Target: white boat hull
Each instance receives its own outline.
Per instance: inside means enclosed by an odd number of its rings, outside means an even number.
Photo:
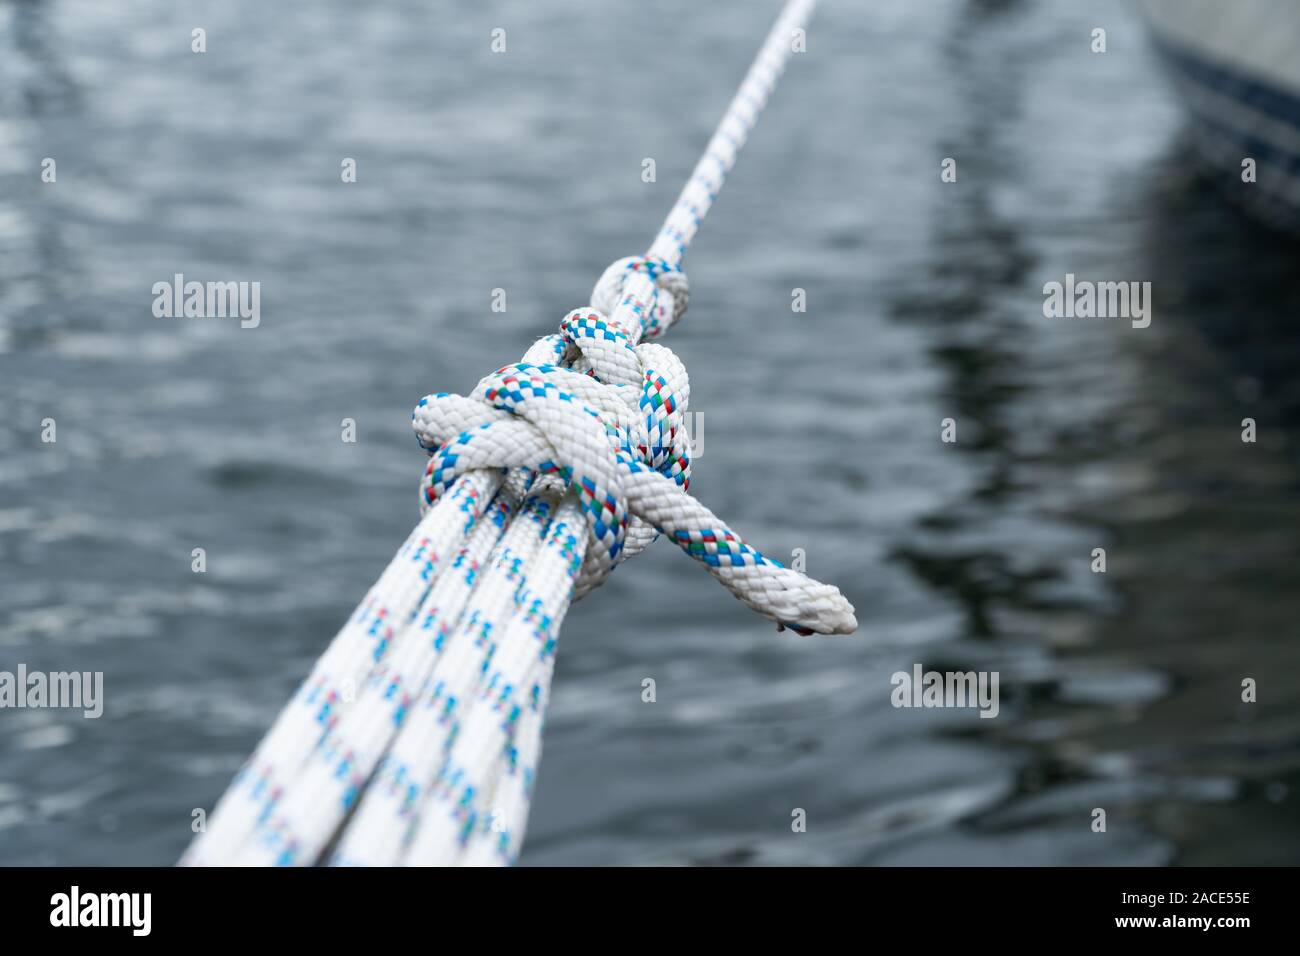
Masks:
[[[1300,3],[1295,0],[1142,0],[1141,7],[1154,41],[1190,111],[1197,148],[1234,195],[1254,213],[1281,227],[1300,230]],[[1247,159],[1254,161],[1254,183],[1242,181]]]

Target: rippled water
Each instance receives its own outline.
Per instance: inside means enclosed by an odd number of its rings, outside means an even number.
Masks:
[[[673,549],[660,544],[574,609],[565,628],[525,863],[1295,863],[1300,842],[1300,655],[1295,646],[1300,415],[1297,246],[1251,227],[1190,174],[1179,114],[1132,12],[1120,5],[829,0],[691,253],[692,312],[670,341],[693,372],[692,405],[707,423],[693,492],[776,557],[804,548],[810,573],[841,585],[860,612],[856,637],[810,640],[774,633]],[[580,303],[608,260],[646,247],[778,4],[486,3],[442,13],[414,0],[375,5],[6,0],[0,21],[0,669],[103,670],[108,703],[97,722],[56,711],[0,711],[0,863],[169,863],[189,841],[191,810],[211,803],[414,521],[422,457],[409,433],[409,407],[427,390],[465,390]],[[1155,283],[1153,325],[1043,319],[1041,285],[1066,273]],[[153,319],[152,284],[175,274],[262,282],[262,325]],[[913,665],[1001,672],[1002,714],[891,708],[889,676]],[[493,26],[508,28],[509,55],[488,53]],[[1089,53],[1089,30],[1108,28],[1110,53]],[[359,182],[339,184],[341,157],[358,158]],[[959,158],[958,184],[938,181],[943,156]],[[191,27],[208,29],[209,53],[189,53]],[[1260,703],[1238,702],[1245,676],[1259,680]],[[1259,420],[1258,444],[1238,440],[1244,416]],[[207,549],[209,573],[190,573],[191,548]],[[508,289],[508,313],[488,311],[492,288]],[[358,421],[357,445],[338,441],[343,417]],[[37,178],[44,156],[58,160],[56,185]],[[1107,833],[1090,832],[1092,807],[1108,809]],[[1108,549],[1107,574],[1089,572],[1094,547]],[[808,313],[789,312],[794,286],[807,289]],[[944,417],[958,421],[956,445],[938,441]],[[641,678],[656,678],[658,703],[641,703]],[[640,182],[644,156],[657,158],[658,183]],[[57,444],[39,442],[44,417],[57,419]],[[808,833],[790,833],[794,807],[807,810]]]

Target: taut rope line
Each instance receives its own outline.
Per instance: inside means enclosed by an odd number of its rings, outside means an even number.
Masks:
[[[570,602],[592,590],[617,565],[664,533],[756,612],[802,633],[848,633],[856,627],[852,608],[839,592],[762,556],[687,492],[692,462],[683,420],[690,395],[686,370],[670,349],[649,341],[666,332],[687,308],[687,285],[680,263],[790,55],[794,33],[806,24],[816,0],[790,0],[772,29],[689,180],[646,255],[618,261],[607,269],[592,292],[593,307],[571,311],[556,334],[542,338],[516,363],[485,377],[468,397],[436,393],[421,400],[412,417],[417,438],[431,454],[422,487],[423,518],[241,770],[181,862],[189,864],[486,864],[514,862],[520,850],[535,775],[559,629]]]

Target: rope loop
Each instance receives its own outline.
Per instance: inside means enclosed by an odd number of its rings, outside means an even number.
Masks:
[[[615,566],[646,547],[662,532],[755,611],[799,632],[845,633],[855,626],[851,607],[838,591],[785,567],[754,549],[688,493],[692,450],[685,422],[689,399],[689,380],[683,363],[664,345],[638,340],[659,335],[681,317],[687,301],[685,276],[670,263],[646,257],[630,257],[608,267],[592,294],[597,305],[571,311],[560,323],[559,331],[536,341],[520,360],[483,378],[468,397],[441,393],[422,399],[412,415],[417,438],[430,454],[422,485],[422,506],[426,510],[461,477],[476,470],[505,470],[504,494],[559,498],[572,490],[586,520],[590,541],[573,586],[575,600],[599,585]]]
[[[658,536],[658,530],[632,511],[624,487],[626,476],[652,470],[685,492],[689,485],[692,449],[685,423],[690,387],[685,367],[669,348],[655,343],[633,344],[644,329],[628,328],[594,306],[571,311],[561,322],[559,332],[537,341],[520,362],[502,368],[482,379],[468,397],[440,393],[422,398],[412,416],[417,438],[430,454],[422,484],[421,507],[427,510],[460,476],[475,469],[508,469],[507,489],[557,497],[572,488],[586,516],[591,540],[577,584],[580,594],[591,590],[621,561],[642,550]],[[667,264],[645,259],[624,259],[610,267],[600,298],[621,294],[626,278],[639,271],[656,281],[655,301],[641,314],[644,327],[668,327],[680,314],[678,302],[685,303],[685,277]],[[660,287],[669,292],[657,302]]]
[[[615,314],[625,301],[641,319],[642,327],[637,338],[656,338],[669,330],[684,314],[689,303],[689,285],[685,274],[675,265],[664,260],[639,255],[620,259],[610,265],[596,282],[591,297],[594,307],[609,317]],[[646,276],[653,282],[654,290],[651,303],[642,302],[626,288],[629,278],[638,274]]]

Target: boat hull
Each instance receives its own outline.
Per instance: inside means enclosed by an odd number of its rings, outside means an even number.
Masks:
[[[1189,110],[1197,151],[1234,198],[1259,218],[1291,231],[1300,231],[1300,3],[1290,0],[1143,0],[1141,7],[1153,41]],[[1253,182],[1246,180],[1249,160],[1253,160]]]

